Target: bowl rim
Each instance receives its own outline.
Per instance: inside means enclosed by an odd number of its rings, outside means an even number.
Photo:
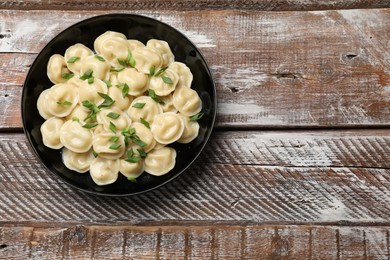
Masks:
[[[77,190],[93,195],[96,195],[106,197],[123,197],[140,195],[154,190],[163,186],[171,182],[186,171],[198,158],[209,141],[215,125],[217,110],[217,94],[215,80],[209,65],[203,54],[195,44],[184,34],[172,26],[159,20],[143,15],[128,13],[110,13],[108,14],[98,15],[87,18],[73,24],[67,27],[60,32],[48,42],[45,45],[39,52],[35,58],[25,78],[22,89],[20,110],[22,121],[23,131],[28,140],[29,144],[38,160],[46,169],[49,172],[60,178],[62,182]],[[31,69],[35,64],[39,55],[53,42],[63,33],[88,21],[101,19],[105,17],[137,17],[143,19],[149,20],[153,22],[162,24],[170,29],[175,31],[194,46],[206,66],[205,68],[210,75],[212,90],[214,97],[211,101],[214,107],[214,111],[210,115],[212,116],[209,133],[207,133],[198,153],[195,156],[186,166],[171,177],[155,186],[141,191],[131,193],[115,194],[107,193],[84,189],[75,185],[56,172],[51,170],[45,163],[43,163],[37,150],[32,141],[30,133],[26,130],[26,120],[24,110],[25,105],[23,99],[28,88],[27,83],[31,73]]]

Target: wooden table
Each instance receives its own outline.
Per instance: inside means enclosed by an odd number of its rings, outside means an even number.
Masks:
[[[390,3],[386,1],[264,0],[246,1],[210,0],[195,1],[109,0],[29,0],[21,1],[11,0],[0,3],[0,170],[0,259],[89,259],[300,259],[390,259]],[[88,17],[114,12],[143,14],[168,23],[189,37],[203,52],[215,77],[218,97],[218,113],[215,131],[203,154],[188,171],[170,184],[152,192],[137,197],[115,198],[97,197],[74,190],[45,170],[32,152],[22,131],[20,104],[22,85],[27,72],[37,54],[50,39],[67,27]]]

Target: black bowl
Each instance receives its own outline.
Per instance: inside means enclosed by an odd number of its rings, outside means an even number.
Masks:
[[[93,194],[114,196],[139,194],[159,187],[169,182],[182,173],[195,161],[205,146],[210,136],[216,116],[216,91],[211,73],[201,53],[192,42],[181,33],[167,24],[144,16],[129,14],[110,14],[95,17],[82,21],[66,29],[49,42],[39,54],[29,70],[23,89],[21,108],[24,131],[35,153],[48,170],[72,186],[79,189]],[[64,55],[66,49],[73,44],[81,43],[92,49],[94,40],[101,34],[109,30],[120,32],[130,38],[139,40],[144,43],[151,38],[163,40],[168,42],[175,56],[175,60],[185,63],[191,70],[194,77],[192,88],[196,90],[202,100],[204,116],[199,121],[200,127],[199,136],[189,144],[173,144],[177,152],[176,164],[173,170],[162,176],[154,176],[144,173],[138,178],[136,183],[129,181],[121,174],[114,184],[99,186],[94,183],[89,173],[81,174],[67,169],[62,161],[61,151],[51,149],[43,145],[40,128],[44,120],[39,114],[36,106],[38,97],[42,91],[49,88],[53,85],[49,80],[46,74],[46,66],[51,55],[56,54]]]

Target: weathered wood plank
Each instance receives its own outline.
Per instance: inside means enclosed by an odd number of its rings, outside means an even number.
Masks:
[[[315,0],[304,1],[302,0],[295,0],[291,1],[285,0],[274,1],[270,0],[241,1],[223,0],[188,0],[182,1],[166,0],[160,1],[144,0],[140,1],[132,0],[128,1],[112,0],[78,0],[74,1],[68,0],[39,0],[41,1],[31,0],[18,1],[14,0],[8,0],[0,3],[0,9],[13,9],[34,10],[38,9],[51,10],[61,9],[62,10],[104,10],[108,9],[117,10],[140,10],[138,9],[150,10],[154,9],[161,10],[193,10],[216,9],[240,9],[272,11],[303,10],[307,11],[312,10],[338,9],[363,8],[381,8],[390,7],[390,4],[384,0],[367,1],[359,0],[337,1]]]
[[[203,154],[187,172],[171,183],[155,191],[135,197],[125,198],[112,198],[92,196],[69,188],[64,182],[56,178],[43,167],[32,153],[23,134],[0,134],[0,221],[4,223],[13,222],[27,223],[39,221],[43,222],[104,223],[117,224],[185,224],[199,221],[225,223],[288,223],[292,222],[315,223],[372,223],[377,224],[388,223],[390,215],[390,165],[389,154],[390,130],[357,130],[353,131],[284,132],[221,132],[213,135]]]
[[[267,12],[228,10],[222,11],[205,10],[201,12],[137,11],[136,13],[156,18],[173,26],[189,37],[202,51],[208,61],[216,81],[218,97],[217,127],[256,128],[327,127],[390,126],[389,110],[390,100],[390,57],[388,52],[390,35],[390,8],[383,9],[303,12]],[[0,75],[3,81],[0,85],[2,102],[5,108],[0,116],[0,129],[21,128],[19,108],[21,85],[29,67],[35,56],[47,42],[66,27],[83,19],[107,12],[99,11],[80,12],[76,11],[0,11],[0,56],[2,60]],[[211,23],[215,26],[203,26]],[[46,26],[49,19],[51,26]]]
[[[78,259],[147,259],[211,259],[356,259],[389,259],[388,239],[387,235],[390,230],[389,226],[367,227],[304,226],[257,226],[181,226],[141,227],[123,226],[80,226],[76,228],[82,228],[86,243],[85,251],[92,252],[92,255],[78,255]],[[0,227],[0,259],[20,259],[24,256],[29,256],[33,259],[76,259],[69,255],[75,255],[70,247],[69,254],[60,252],[66,247],[69,241],[68,232],[72,233],[75,227],[64,228],[62,227],[33,229],[28,227]],[[194,250],[201,252],[209,252],[204,255],[190,255],[184,257],[185,252]],[[191,234],[188,244],[177,247],[183,240],[183,234]],[[240,240],[241,232],[248,237],[244,240]],[[375,239],[367,238],[367,234],[374,234]],[[161,243],[169,240],[168,244]],[[126,250],[122,247],[125,242]],[[93,236],[87,234],[100,234]],[[97,254],[104,258],[99,258]],[[122,234],[126,234],[125,238]]]

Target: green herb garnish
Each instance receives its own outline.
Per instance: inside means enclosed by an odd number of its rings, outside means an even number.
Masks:
[[[94,77],[90,77],[89,79],[88,77],[88,84],[93,84],[94,82]]]
[[[137,179],[133,177],[128,177],[127,180],[128,180],[135,183],[137,182]]]
[[[148,128],[150,129],[150,125],[148,121],[147,122],[144,118],[140,118],[140,122]]]
[[[66,79],[70,79],[75,76],[74,75],[73,73],[72,73],[63,73],[62,76],[62,78]]]
[[[197,121],[201,118],[203,117],[204,113],[202,112],[200,112],[190,117],[190,121]]]
[[[173,84],[173,82],[171,78],[164,76],[161,77],[164,83],[169,84]]]
[[[67,63],[73,63],[81,58],[77,56],[75,56],[70,58],[67,60]]]
[[[124,68],[112,68],[111,67],[110,72],[120,72],[124,70]]]
[[[112,136],[109,140],[110,142],[114,142],[114,143],[118,141],[119,139],[119,137],[117,136]]]
[[[149,72],[151,77],[154,75],[155,71],[155,66],[154,65],[150,68]]]
[[[89,69],[78,79],[85,80],[91,78],[93,74],[93,71],[90,69]]]
[[[107,115],[107,117],[114,119],[116,119],[121,115],[113,112],[109,112]]]
[[[72,102],[68,101],[61,101],[63,102],[57,101],[59,102],[55,102],[60,105],[68,106],[72,105]]]
[[[92,152],[94,157],[96,158],[98,155],[94,150]]]
[[[146,103],[137,103],[135,104],[131,107],[138,108],[143,108],[144,107]]]
[[[79,118],[77,117],[72,117],[72,121],[74,121],[79,122]]]
[[[141,157],[141,158],[145,158],[147,155],[147,153],[143,150],[145,149],[140,148],[142,149],[137,149],[137,150],[139,153]]]
[[[166,104],[159,98],[158,98],[154,90],[152,89],[148,89],[148,95],[156,102],[163,105]]]
[[[157,77],[165,71],[168,67],[169,66],[167,66],[162,68],[153,76]]]
[[[114,133],[116,134],[117,129],[115,125],[116,124],[114,124],[110,121],[109,129]]]
[[[83,127],[85,128],[90,129],[97,126],[98,125],[97,122],[91,122],[93,123],[88,123],[82,126]]]
[[[107,86],[108,88],[112,86],[112,83],[111,82],[107,80],[103,80],[103,81]]]
[[[95,59],[96,57],[99,61],[104,62],[105,62],[105,59],[102,57],[98,55],[95,55]]]
[[[109,149],[116,150],[120,148],[121,146],[121,144],[115,143],[113,144],[109,147]]]

